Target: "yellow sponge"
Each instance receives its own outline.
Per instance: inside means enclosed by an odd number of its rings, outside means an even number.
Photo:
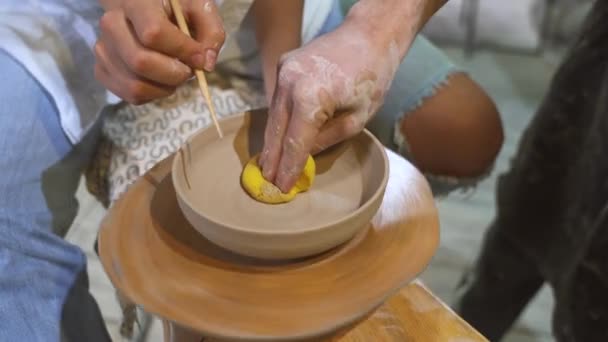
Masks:
[[[311,186],[314,180],[316,169],[315,163],[313,158],[309,155],[302,174],[292,189],[288,193],[284,193],[272,183],[268,181],[263,177],[261,169],[258,163],[259,156],[255,156],[246,164],[241,175],[241,182],[243,187],[252,198],[258,201],[269,204],[277,204],[289,202],[294,199],[298,193],[307,191]]]

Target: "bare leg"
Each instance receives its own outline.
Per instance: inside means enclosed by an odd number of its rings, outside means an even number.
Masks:
[[[444,195],[455,189],[474,185],[491,170],[495,159],[502,145],[503,135],[501,120],[495,105],[488,95],[464,72],[454,65],[444,53],[420,35],[415,41],[396,73],[383,105],[367,127],[372,132],[387,146],[411,161],[426,174],[435,195]]]
[[[463,73],[457,73],[450,76],[446,85],[437,90],[435,95],[425,100],[422,105],[410,113],[406,113],[400,128],[408,143],[412,160],[424,172],[437,175],[472,178],[481,176],[490,169],[501,147],[503,140],[503,133],[501,121],[497,110],[493,102],[480,86]]]

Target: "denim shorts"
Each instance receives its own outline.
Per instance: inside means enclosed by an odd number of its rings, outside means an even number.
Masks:
[[[398,69],[382,106],[366,128],[371,132],[388,148],[398,153],[408,160],[410,156],[406,137],[400,131],[400,123],[403,118],[423,104],[424,100],[434,95],[438,89],[447,84],[449,77],[456,73],[466,72],[451,62],[449,58],[422,35],[418,35]],[[464,188],[474,185],[479,179],[456,179],[448,176],[426,174],[435,195],[443,195],[457,188]],[[345,14],[356,1],[352,0],[333,0],[334,4],[332,10],[318,35],[322,35],[335,29],[343,22]]]

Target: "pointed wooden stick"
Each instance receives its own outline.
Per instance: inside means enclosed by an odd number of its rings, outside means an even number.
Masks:
[[[195,69],[194,71],[199,85],[200,90],[207,102],[208,107],[211,112],[211,116],[215,126],[220,138],[223,138],[223,133],[218,121],[214,106],[211,100],[206,79],[204,74],[202,70]],[[170,0],[171,6],[179,27],[182,32],[190,37],[191,35],[180,4],[179,0]]]

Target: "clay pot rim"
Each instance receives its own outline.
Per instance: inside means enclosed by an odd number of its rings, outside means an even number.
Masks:
[[[230,224],[221,223],[216,219],[207,214],[202,213],[199,208],[195,207],[186,195],[184,190],[176,179],[177,171],[181,166],[182,153],[176,153],[171,170],[171,178],[179,200],[186,204],[194,213],[215,225],[241,233],[254,234],[265,236],[283,236],[298,235],[328,229],[344,223],[362,214],[370,208],[378,199],[378,197],[383,196],[388,183],[389,175],[389,164],[384,145],[370,132],[366,128],[358,135],[363,134],[371,140],[371,145],[379,151],[383,161],[382,166],[384,167],[381,183],[367,201],[366,201],[355,210],[342,218],[322,224],[310,227],[299,229],[264,231],[259,231],[241,226]],[[199,135],[208,130],[216,128],[209,126],[190,136],[180,148],[181,150]],[[219,121],[224,121],[240,119],[244,117],[246,113],[242,113]],[[350,139],[356,139],[357,135]]]

